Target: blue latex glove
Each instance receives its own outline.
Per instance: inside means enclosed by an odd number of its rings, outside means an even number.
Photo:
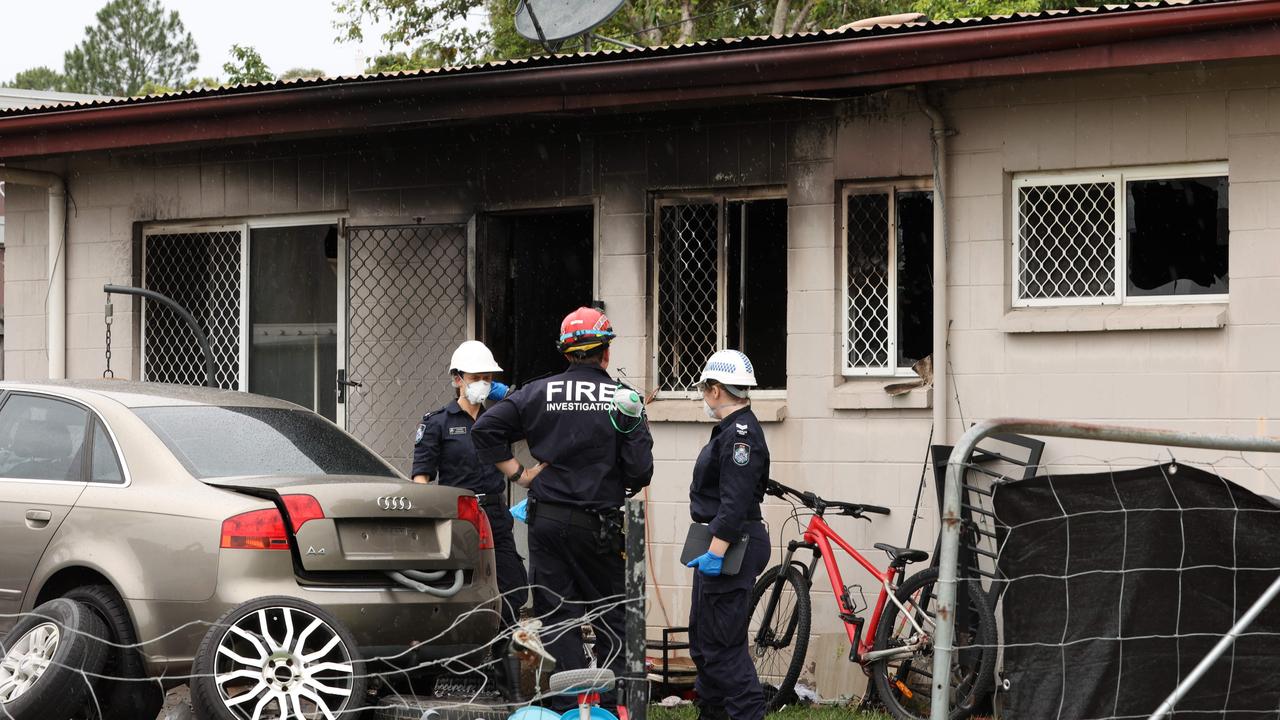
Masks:
[[[511,507],[509,511],[513,518],[523,523],[528,523],[527,512],[528,500],[526,499],[519,502],[516,506]]]
[[[709,551],[687,563],[687,567],[695,569],[708,577],[717,577],[722,574],[723,558]]]
[[[491,391],[487,398],[488,400],[499,401],[505,398],[510,393],[511,389],[508,385],[495,381],[491,382]]]

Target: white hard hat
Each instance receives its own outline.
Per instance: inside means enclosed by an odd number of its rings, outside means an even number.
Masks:
[[[757,385],[753,366],[745,354],[736,350],[721,350],[714,353],[708,360],[699,381],[713,380],[725,385],[740,387],[753,387]]]
[[[491,351],[480,341],[470,340],[462,343],[453,353],[450,362],[450,371],[457,371],[474,374],[502,372],[502,368],[497,364]]]

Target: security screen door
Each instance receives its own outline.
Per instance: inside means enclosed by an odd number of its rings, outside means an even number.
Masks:
[[[422,414],[439,408],[452,397],[447,365],[454,348],[468,337],[468,231],[466,225],[415,225],[407,226],[355,227],[347,229],[347,327],[346,384],[338,394],[346,396],[347,430],[405,473],[410,469],[414,431]]]

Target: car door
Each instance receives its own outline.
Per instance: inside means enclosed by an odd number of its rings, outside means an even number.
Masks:
[[[0,405],[0,634],[12,627],[35,568],[54,534],[86,486],[84,454],[88,415],[85,408],[70,402],[38,394],[13,392],[6,395]]]

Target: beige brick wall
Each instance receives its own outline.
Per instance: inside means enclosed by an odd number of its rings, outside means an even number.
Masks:
[[[1232,433],[1280,432],[1269,413],[1280,402],[1280,302],[1280,80],[1280,63],[1249,63],[1210,68],[1001,82],[951,90],[938,96],[957,134],[949,140],[951,356],[955,395],[947,399],[952,440],[974,420],[1012,414],[1129,423]],[[839,192],[841,182],[931,175],[927,120],[906,95],[891,94],[866,100],[654,117],[403,134],[376,139],[254,146],[158,154],[92,156],[46,167],[65,171],[75,203],[68,217],[68,372],[75,377],[101,373],[103,281],[131,282],[134,222],[324,212],[346,214],[353,222],[458,221],[481,209],[583,201],[598,204],[598,291],[622,335],[613,364],[644,387],[650,379],[647,205],[652,191],[785,184],[789,203],[787,420],[766,425],[776,479],[830,496],[891,506],[894,514],[871,523],[837,520],[836,528],[879,563],[871,543],[905,541],[931,428],[929,409],[832,409],[835,396],[860,389],[875,395],[884,381],[840,377]],[[1227,327],[1219,329],[1009,333],[1009,180],[1015,172],[1209,160],[1229,162],[1231,181],[1231,297]],[[704,423],[654,423],[658,472],[649,491],[652,574],[649,622],[654,628],[687,620],[690,574],[675,561],[687,522],[687,490],[694,459],[710,427]],[[39,378],[45,373],[44,315],[46,219],[41,192],[11,186],[7,212],[6,369],[10,377]],[[1073,455],[1156,457],[1156,449],[1091,446],[1054,440],[1046,454],[1085,468],[1099,463]],[[818,640],[825,657],[842,653],[832,599],[816,594]],[[135,374],[128,302],[118,299],[115,366],[121,375]],[[930,482],[913,544],[930,549],[937,526]],[[854,691],[856,672],[819,672],[815,662],[809,677],[821,677],[825,696]],[[1255,489],[1280,493],[1258,473],[1228,470]],[[783,537],[785,507],[770,504],[767,515],[778,540]],[[848,566],[846,580],[876,591],[864,573]]]

